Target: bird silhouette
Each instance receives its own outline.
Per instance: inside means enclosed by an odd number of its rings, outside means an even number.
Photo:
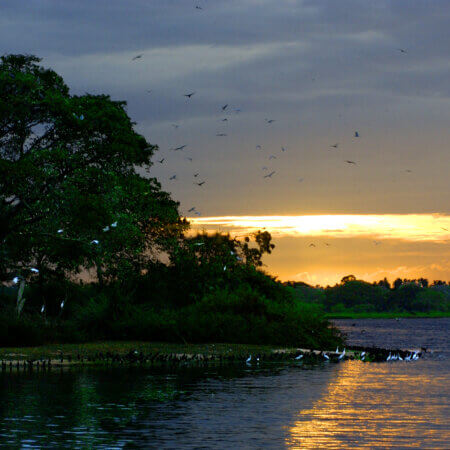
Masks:
[[[205,181],[201,181],[203,182],[195,183],[196,184],[201,187],[204,183],[205,185]]]
[[[175,180],[177,176],[176,175],[176,174],[172,176],[168,179],[171,180]]]
[[[197,177],[198,177],[199,173],[196,173],[192,176]]]
[[[286,148],[285,147],[281,147],[281,151],[284,152],[286,151]]]
[[[272,172],[262,177],[265,178],[271,178],[274,173],[275,175],[276,171],[272,171]]]
[[[222,106],[222,111],[225,111],[228,106],[228,104],[224,104],[226,105]]]
[[[338,148],[339,144],[340,143],[336,143],[330,146],[331,147],[332,147],[336,149]]]
[[[165,158],[160,159],[162,160],[157,160],[157,162],[162,164],[164,162]]]
[[[357,131],[354,132],[354,137],[357,137],[355,138],[360,137],[359,134],[359,132]]]
[[[177,128],[178,130],[179,126],[178,124],[172,124],[172,128],[173,126],[176,130]]]
[[[398,51],[402,52],[400,53],[405,53],[406,55],[407,51],[405,49],[399,48]]]
[[[269,158],[269,160],[276,159],[276,156],[272,155],[270,155]]]
[[[440,228],[445,231],[450,231],[446,228],[442,227]]]
[[[189,212],[191,212],[195,211],[196,208],[195,207],[191,207],[188,211]]]
[[[194,92],[192,92],[188,94],[184,94],[185,97],[190,98],[195,94],[195,90]]]
[[[195,8],[195,9],[199,10],[203,10],[204,9],[200,6],[196,5]]]
[[[224,122],[227,122],[228,120],[229,119],[225,118],[220,121]]]
[[[269,124],[273,123],[275,120],[273,119],[265,119],[266,123]]]
[[[146,92],[150,94],[152,91],[153,90],[147,90]]]
[[[220,137],[227,136],[227,134],[225,133],[217,133],[216,136]]]
[[[356,165],[356,162],[349,160],[345,160],[346,163]]]
[[[132,58],[132,61],[142,58],[143,54],[138,54],[140,55],[136,55],[136,56]]]
[[[257,144],[259,145],[256,145],[256,149],[260,150],[262,148],[261,145]]]
[[[176,151],[183,150],[187,145],[184,145],[177,147],[172,150]]]

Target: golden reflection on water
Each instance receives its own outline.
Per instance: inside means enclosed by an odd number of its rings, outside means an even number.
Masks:
[[[290,448],[338,449],[347,448],[391,448],[392,446],[404,448],[445,448],[445,442],[450,442],[447,417],[448,409],[439,402],[440,391],[447,381],[445,375],[432,378],[423,374],[408,363],[390,364],[367,364],[357,361],[347,361],[339,366],[339,376],[332,382],[323,396],[313,404],[312,408],[300,411],[289,430],[285,445]],[[433,427],[428,426],[429,419],[433,421]]]

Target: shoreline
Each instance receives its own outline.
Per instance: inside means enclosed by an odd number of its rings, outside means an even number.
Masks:
[[[404,358],[415,350],[411,349],[386,349],[371,347],[362,347],[354,346],[348,347],[344,355],[333,350],[320,350],[289,347],[236,344],[176,344],[128,341],[102,342],[79,344],[54,344],[36,347],[0,348],[0,362],[2,371],[17,369],[46,369],[66,367],[138,365],[149,366],[155,365],[204,364],[218,364],[245,363],[251,366],[260,362],[298,362],[313,363],[329,361],[334,362],[350,359],[368,362],[378,362],[385,361],[388,353],[395,352]],[[366,351],[366,356],[361,354]],[[299,360],[295,359],[301,355]]]
[[[373,313],[369,313],[336,312],[334,313],[325,313],[325,317],[330,320],[335,319],[402,319],[428,319],[450,318],[450,312],[446,312],[418,313],[409,313],[405,312],[393,313],[389,312]]]

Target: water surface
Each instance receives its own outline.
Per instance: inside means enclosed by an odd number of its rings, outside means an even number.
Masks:
[[[401,320],[344,320],[335,322],[348,334],[350,343],[379,345],[405,348],[428,347],[425,357],[417,362],[369,363],[354,361],[306,366],[300,363],[262,365],[249,367],[244,364],[225,367],[134,368],[53,370],[49,372],[0,372],[0,443],[4,447],[57,448],[64,445],[70,448],[278,448],[282,447],[299,448],[449,448],[449,376],[448,347],[449,319],[405,319]]]

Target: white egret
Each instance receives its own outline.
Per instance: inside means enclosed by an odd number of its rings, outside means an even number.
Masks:
[[[303,354],[299,354],[296,358],[295,356],[295,360],[299,360],[303,358]]]
[[[15,277],[14,277],[12,281],[13,281],[14,284],[17,284],[19,281],[19,277],[17,276]]]
[[[342,360],[344,358],[346,351],[345,347],[343,351],[338,358],[340,360]]]
[[[99,243],[99,241],[95,239],[91,241],[91,245],[92,244],[98,245]]]
[[[103,232],[106,232],[110,230],[110,228],[111,227],[107,226],[103,228]]]
[[[328,355],[324,353],[323,355],[326,360],[329,360],[330,359]]]
[[[117,227],[118,222],[116,221],[112,223],[111,226],[112,227],[114,228]]]
[[[247,358],[246,363],[249,364],[250,364],[250,363],[252,359],[252,355],[251,355]]]
[[[39,273],[39,270],[35,268],[30,268],[30,271],[34,273]]]
[[[41,310],[40,309],[41,314],[44,313],[45,309],[45,305],[42,305]]]

